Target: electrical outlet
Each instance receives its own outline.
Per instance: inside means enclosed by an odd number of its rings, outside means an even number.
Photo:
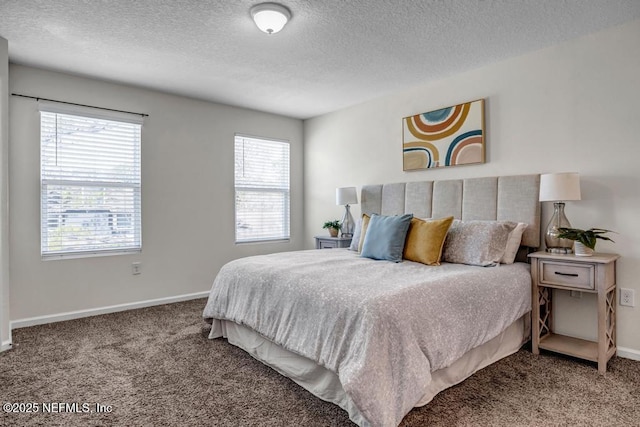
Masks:
[[[141,274],[141,262],[133,262],[131,266],[132,266],[132,275],[137,275]]]
[[[634,290],[630,289],[620,288],[620,305],[623,306],[628,306],[633,307],[635,306],[634,297]]]

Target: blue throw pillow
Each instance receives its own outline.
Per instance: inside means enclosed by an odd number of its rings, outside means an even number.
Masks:
[[[407,214],[399,216],[381,216],[374,213],[371,217],[364,241],[361,256],[378,260],[387,260],[395,262],[401,262],[402,258],[405,241],[411,219],[413,218],[413,214]]]

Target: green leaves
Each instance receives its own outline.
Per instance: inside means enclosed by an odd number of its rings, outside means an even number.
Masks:
[[[562,227],[558,229],[559,233],[558,238],[567,239],[577,241],[592,249],[595,249],[597,239],[605,240],[615,242],[604,234],[608,233],[615,233],[614,231],[600,228],[592,228],[585,230],[574,228],[568,228]]]
[[[331,221],[324,222],[323,229],[332,228],[339,230],[341,226],[341,224],[339,220],[335,220]]]

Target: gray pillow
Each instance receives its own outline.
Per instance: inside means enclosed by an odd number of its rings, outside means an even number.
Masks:
[[[493,266],[498,264],[505,252],[510,232],[516,227],[518,223],[507,221],[465,221],[455,220],[448,231],[444,246],[442,260],[446,262],[482,266]]]
[[[397,216],[384,216],[373,214],[369,222],[362,249],[361,256],[378,260],[387,260],[395,262],[401,262],[402,258],[406,236],[413,214],[408,214]]]

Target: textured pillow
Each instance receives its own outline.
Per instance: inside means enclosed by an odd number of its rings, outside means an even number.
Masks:
[[[527,223],[517,223],[517,225],[509,234],[507,242],[505,251],[499,263],[506,264],[513,264],[521,243],[523,233],[527,226]]]
[[[514,222],[484,221],[463,221],[455,220],[450,228],[445,241],[443,256],[443,261],[447,262],[483,266],[493,266],[499,263],[505,251],[509,234],[518,224]]]
[[[414,218],[411,220],[405,244],[403,257],[408,260],[430,265],[440,265],[442,251],[447,233],[454,219],[452,216],[446,218],[434,220],[425,220]]]
[[[369,222],[364,240],[361,256],[378,260],[387,260],[395,262],[402,261],[403,250],[408,229],[413,215],[409,214],[398,216],[381,216],[373,213]]]
[[[366,214],[363,214],[362,217],[361,233],[360,236],[358,243],[358,252],[362,252],[364,241],[368,227],[370,219],[370,216]]]
[[[361,234],[362,224],[362,217],[357,219],[354,228],[354,232],[353,234],[351,243],[349,248],[348,249],[352,251],[358,251],[359,243]]]

